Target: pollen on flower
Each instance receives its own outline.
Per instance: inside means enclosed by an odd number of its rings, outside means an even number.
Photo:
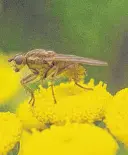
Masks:
[[[4,55],[0,55],[0,84],[1,88],[0,97],[0,103],[2,103],[6,100],[13,96],[18,90],[20,86],[20,77],[19,75],[14,73],[13,69],[9,66],[8,61],[8,57]]]
[[[37,154],[40,155],[45,154],[49,155],[53,154],[60,155],[65,155],[65,154],[69,155],[73,154],[74,155],[94,155],[92,154],[99,155],[116,155],[116,153],[118,149],[118,145],[116,142],[109,133],[105,130],[100,128],[93,125],[85,124],[78,124],[72,123],[74,124],[68,124],[64,126],[50,126],[52,127],[41,132],[35,131],[30,135],[28,136],[27,134],[27,142],[26,143],[23,139],[19,155],[29,155],[29,154],[33,155]],[[22,135],[25,136],[26,136],[26,135]]]
[[[110,131],[118,140],[122,142],[128,147],[128,88],[125,88],[118,92],[117,93],[114,97],[106,110],[106,115],[105,113],[106,117],[105,122]]]
[[[34,116],[31,109],[31,105],[27,103],[29,102],[26,100],[22,105],[21,103],[17,109],[16,113],[19,118],[21,121],[23,125],[23,128],[26,129],[33,129],[31,128],[43,129],[44,127],[44,125],[35,118],[37,117],[34,117]]]
[[[20,139],[21,134],[22,130],[22,125],[20,121],[16,116],[15,114],[8,112],[1,112],[0,115],[0,155],[5,154],[11,150]]]
[[[105,108],[112,96],[106,91],[106,86],[102,83],[101,82],[97,85],[95,87],[92,79],[88,84],[85,84],[81,83],[81,85],[87,88],[93,88],[93,90],[85,90],[75,85],[74,84],[73,82],[69,83],[61,84],[59,86],[55,86],[55,95],[57,100],[57,104],[54,104],[52,95],[51,90],[51,88],[45,89],[41,87],[40,86],[40,90],[35,92],[36,100],[35,104],[32,111],[38,120],[45,124],[46,123],[56,124],[59,125],[64,124],[68,121],[72,123],[72,122],[83,123],[87,122],[91,123],[97,120],[101,120],[104,116],[104,112]]]

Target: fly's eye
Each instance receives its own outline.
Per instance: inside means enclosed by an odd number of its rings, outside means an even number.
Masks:
[[[21,55],[17,56],[14,58],[14,60],[17,65],[21,65],[23,61],[23,56]]]

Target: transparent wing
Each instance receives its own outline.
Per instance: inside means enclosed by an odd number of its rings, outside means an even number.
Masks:
[[[109,64],[106,62],[102,61],[89,58],[86,58],[73,55],[58,54],[55,55],[51,57],[45,58],[46,61],[57,61],[70,62],[83,64],[97,66],[106,66]]]

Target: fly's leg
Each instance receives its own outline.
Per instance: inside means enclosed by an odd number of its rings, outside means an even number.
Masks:
[[[73,75],[72,80],[74,81],[75,85],[76,85],[81,88],[85,90],[94,90],[91,88],[87,88],[79,84],[79,80],[80,81],[78,77],[79,76],[77,70],[74,68],[78,67],[76,65],[78,64],[73,64],[66,67],[68,68],[65,68],[70,70],[71,68],[71,70],[74,69],[74,74],[73,72],[74,77]]]
[[[56,96],[55,98],[54,86],[53,82],[52,80],[50,87],[51,85],[52,94],[54,102],[55,105],[57,103]]]
[[[50,87],[51,87],[53,99],[55,104],[57,103],[55,96],[54,89],[54,83],[55,77],[58,71],[57,66],[51,65],[52,66],[48,66],[50,67],[45,71],[43,76],[41,76],[40,80],[43,86],[43,80],[48,79],[52,80],[51,81]],[[50,71],[53,70],[49,75],[48,76],[49,71]]]
[[[53,70],[55,66],[54,65],[54,64],[49,65],[48,63],[49,67],[50,68],[46,69],[46,71],[42,74],[44,75],[41,75],[40,79],[42,87],[44,83],[42,82],[48,77],[52,75],[48,75],[48,73],[52,68]],[[46,63],[47,63],[47,62],[46,61]],[[53,73],[52,72],[52,74],[53,74]]]
[[[59,69],[56,65],[56,70],[55,71],[52,75],[51,86],[53,99],[54,100],[54,104],[58,103],[57,102],[54,91],[54,81],[58,72]]]
[[[66,66],[62,69],[58,71],[58,74],[61,74],[64,70],[68,69],[72,69],[74,66],[74,64],[70,64]],[[81,88],[85,90],[94,90],[92,88],[88,88],[84,87],[78,83],[76,79],[78,78],[73,78],[75,79],[73,79],[76,85]],[[76,73],[76,77],[77,77],[77,71]]]
[[[35,101],[34,93],[33,93],[32,89],[31,89],[27,86],[23,84],[22,84],[25,90],[31,94],[31,100],[30,98],[29,103],[30,105],[32,101],[32,107],[34,105]]]
[[[32,101],[32,107],[34,105],[35,99],[33,91],[26,85],[30,82],[31,82],[37,78],[37,74],[31,74],[27,76],[21,80],[21,83],[25,90],[29,92],[31,94],[31,98],[29,102],[29,105]]]
[[[92,88],[88,88],[84,87],[74,80],[75,84],[79,87],[85,90],[94,90]]]
[[[55,95],[54,88],[54,83],[56,76],[58,72],[58,67],[57,66],[53,66],[52,68],[51,66],[51,69],[55,69],[51,74],[46,77],[51,79],[51,83],[50,86],[52,91],[53,101],[54,99],[54,104],[58,103],[57,102]],[[47,73],[48,73],[48,72],[47,71]]]

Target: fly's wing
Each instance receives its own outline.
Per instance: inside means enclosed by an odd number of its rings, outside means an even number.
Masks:
[[[103,61],[87,58],[81,57],[73,55],[58,54],[53,55],[55,56],[45,58],[45,61],[56,61],[65,62],[69,62],[83,64],[95,66],[107,66],[108,64],[108,63]]]

